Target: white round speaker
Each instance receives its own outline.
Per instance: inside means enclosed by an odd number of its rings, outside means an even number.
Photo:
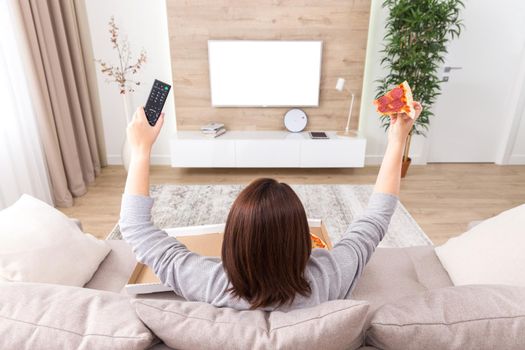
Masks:
[[[284,119],[284,123],[287,130],[291,132],[299,132],[305,129],[308,119],[306,114],[303,110],[296,108],[290,110],[285,114]]]

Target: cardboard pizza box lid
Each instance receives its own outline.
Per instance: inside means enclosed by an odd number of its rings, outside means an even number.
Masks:
[[[216,225],[206,225],[176,228],[164,230],[169,234],[174,236],[190,250],[204,256],[221,257],[222,242],[223,238],[224,224],[218,224]],[[142,263],[137,263],[135,268],[125,287],[125,291],[129,294],[135,295],[171,291],[171,288],[162,284],[159,279],[151,269]],[[310,227],[310,232],[322,239],[326,244],[328,249],[332,249],[332,244],[329,237],[328,231],[323,221],[319,219],[307,219]]]

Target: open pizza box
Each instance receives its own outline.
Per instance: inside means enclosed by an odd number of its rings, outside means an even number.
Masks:
[[[170,235],[175,237],[181,242],[186,245],[189,250],[205,256],[220,257],[225,224],[218,224],[214,225],[208,225],[185,227],[164,230]],[[171,289],[161,283],[159,279],[150,268],[138,262],[135,268],[125,287],[125,291],[129,294],[134,295],[171,291]],[[321,239],[329,250],[332,246],[325,224],[321,219],[308,219],[311,233]]]

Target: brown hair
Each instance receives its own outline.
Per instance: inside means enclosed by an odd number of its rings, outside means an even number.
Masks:
[[[268,306],[280,306],[286,303],[292,303],[296,294],[309,295],[311,291],[309,284],[304,277],[304,271],[311,252],[311,242],[306,214],[303,205],[290,186],[272,179],[262,178],[254,181],[241,192],[231,207],[226,223],[222,251],[223,266],[232,286],[230,290],[232,294],[248,301],[252,309]]]

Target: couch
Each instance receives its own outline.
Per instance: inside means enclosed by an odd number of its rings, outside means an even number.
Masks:
[[[353,338],[337,337],[337,333],[331,333],[334,338],[324,343],[331,346],[316,346],[320,334],[315,333],[317,325],[326,327],[329,323],[315,317],[309,319],[311,325],[290,330],[270,346],[259,344],[250,348],[306,348],[281,341],[284,339],[298,339],[310,349],[339,349],[525,349],[525,288],[517,286],[455,286],[432,246],[401,248],[378,248],[367,265],[349,300],[343,301],[360,310],[359,319],[350,318],[337,324],[339,334],[354,333]],[[211,334],[207,322],[224,320],[223,311],[206,304],[197,306],[198,312],[203,308],[211,318],[186,329],[188,315],[195,311],[195,303],[187,302],[170,292],[131,296],[126,295],[123,289],[137,262],[129,245],[123,240],[107,240],[110,251],[84,288],[32,283],[9,283],[0,286],[0,349],[42,348],[50,350],[52,337],[72,337],[60,348],[84,348],[139,349],[166,350],[174,348],[168,346],[172,332],[190,340],[181,349],[203,348],[247,348],[248,346],[221,346],[214,343],[226,334]],[[139,309],[145,305],[158,308],[161,313],[168,309],[175,310],[176,319],[160,318],[148,323]],[[75,314],[72,319],[97,325],[89,329],[80,327],[78,332],[58,332],[61,318],[67,319],[69,314]],[[107,320],[112,324],[104,337],[116,336],[118,346],[84,340],[100,332]],[[240,337],[237,329],[245,322],[254,322],[253,311],[246,311],[240,316],[234,313],[233,319],[238,321],[231,330],[231,338]],[[272,313],[259,319],[262,329],[272,321]],[[35,322],[28,321],[27,314],[34,313],[36,308]],[[131,338],[132,343],[121,342],[122,338]],[[62,299],[71,305],[59,305]],[[43,319],[46,323],[43,330],[40,326]],[[166,333],[158,331],[159,323]],[[60,298],[52,298],[57,294],[61,294]],[[298,332],[306,333],[297,337]],[[209,342],[203,345],[200,340]],[[161,339],[168,339],[165,344]]]
[[[452,286],[451,280],[439,261],[432,246],[419,246],[421,247],[397,248],[378,248],[367,265],[352,295],[353,299],[364,300],[370,302],[370,307],[365,324],[369,323],[372,316],[377,309],[384,304],[407,296],[416,295],[429,290]],[[136,260],[130,248],[126,242],[121,240],[107,240],[112,250],[102,263],[93,277],[85,287],[100,290],[123,293],[123,288],[135,266]],[[156,293],[137,296],[138,298],[151,299],[180,299],[172,293]],[[161,343],[154,345],[151,349],[158,350],[170,348]],[[364,345],[361,349],[376,349],[373,347]]]

